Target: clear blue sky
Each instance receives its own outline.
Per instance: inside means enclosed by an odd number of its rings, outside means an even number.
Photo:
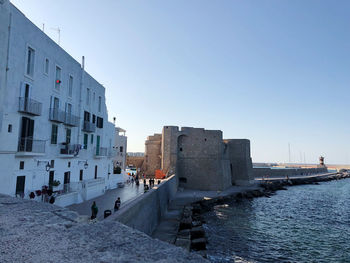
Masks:
[[[79,61],[85,54],[87,71],[105,86],[109,119],[116,115],[117,125],[127,129],[129,151],[144,151],[144,141],[148,135],[161,131],[163,125],[189,126],[223,130],[225,138],[247,138],[251,140],[252,157],[255,162],[269,161],[288,162],[288,142],[291,146],[292,161],[298,162],[306,156],[306,162],[317,162],[319,154],[325,155],[328,163],[350,163],[350,1],[346,0],[243,0],[179,0],[175,1],[153,0],[108,0],[95,1],[89,0],[12,0],[14,4],[40,28],[44,22],[47,34],[56,40],[58,35],[49,28],[58,26],[62,29],[61,46]]]

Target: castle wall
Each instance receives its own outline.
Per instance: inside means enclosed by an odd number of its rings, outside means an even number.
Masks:
[[[254,180],[251,155],[250,154],[250,141],[246,139],[231,139],[227,140],[223,140],[227,147],[228,158],[230,163],[231,176],[232,184],[235,185],[246,185],[250,183]]]
[[[154,176],[155,172],[155,170],[160,169],[161,169],[161,147],[162,135],[160,134],[154,134],[153,136],[149,136],[146,141],[145,144],[145,160],[144,164],[145,164],[143,168],[146,175],[149,176]]]
[[[170,175],[176,173],[177,154],[177,144],[178,136],[180,135],[179,128],[176,126],[165,126],[163,127],[162,136],[162,147],[161,151],[162,155],[162,163],[161,168],[165,174]]]
[[[231,179],[228,167],[228,162],[223,159],[223,153],[222,132],[218,130],[207,130],[196,128],[191,128],[183,127],[177,141],[177,174],[182,185],[187,188],[202,190],[223,190],[227,188],[231,185]]]

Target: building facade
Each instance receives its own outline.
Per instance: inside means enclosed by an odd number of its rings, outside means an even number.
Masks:
[[[115,143],[114,148],[115,146],[116,154],[114,160],[114,168],[119,167],[123,170],[125,170],[126,165],[127,151],[127,137],[125,134],[126,132],[127,131],[119,127],[116,127],[115,130]]]
[[[56,203],[63,206],[89,199],[102,194],[108,188],[112,187],[117,179],[113,177],[113,162],[115,152],[113,148],[115,131],[114,124],[108,122],[108,117],[105,99],[105,88],[84,70],[84,57],[81,64],[74,59],[29,20],[14,6],[7,0],[1,0],[0,5],[0,156],[1,177],[0,193],[28,198],[31,193],[42,189],[46,186],[57,189]]]

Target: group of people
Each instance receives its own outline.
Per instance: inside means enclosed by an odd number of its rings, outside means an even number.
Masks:
[[[92,220],[96,219],[98,212],[98,208],[95,201],[94,201],[91,207],[91,220]],[[114,205],[114,209],[115,213],[119,209],[121,205],[121,201],[120,197],[118,197],[115,202]]]

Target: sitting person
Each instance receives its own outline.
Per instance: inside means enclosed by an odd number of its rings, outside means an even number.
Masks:
[[[121,203],[120,197],[119,196],[115,202],[114,210],[117,211],[115,210],[119,210]]]

